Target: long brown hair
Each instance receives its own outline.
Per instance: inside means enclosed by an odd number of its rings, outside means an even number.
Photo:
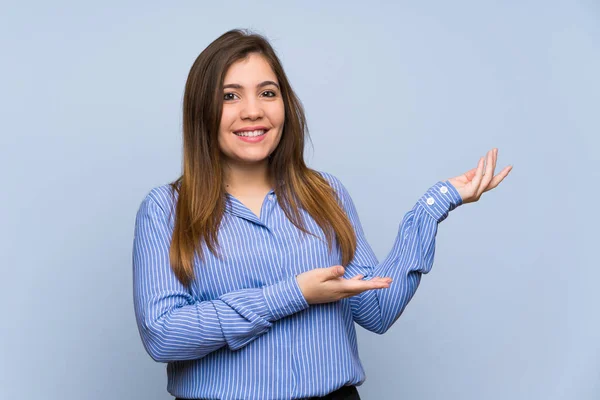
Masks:
[[[251,53],[258,53],[269,63],[279,82],[284,104],[285,115],[284,126],[280,142],[269,158],[269,170],[276,183],[274,189],[279,203],[288,219],[302,232],[313,235],[306,228],[299,209],[304,209],[322,229],[331,252],[335,234],[342,256],[342,264],[346,265],[353,259],[356,246],[356,235],[336,193],[325,179],[316,171],[307,167],[303,158],[305,136],[308,132],[303,106],[293,90],[274,50],[265,37],[239,29],[233,29],[220,36],[201,52],[192,66],[187,79],[183,102],[183,174],[175,181],[170,183],[173,192],[178,191],[174,229],[170,249],[170,264],[179,281],[187,287],[194,278],[193,261],[194,253],[203,258],[202,240],[215,256],[221,257],[217,252],[218,243],[217,239],[218,231],[225,210],[226,194],[223,182],[222,157],[218,143],[218,133],[222,115],[224,78],[228,69],[234,62],[244,59]]]

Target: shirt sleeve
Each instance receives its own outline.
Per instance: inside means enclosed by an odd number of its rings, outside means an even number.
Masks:
[[[149,194],[142,203],[136,216],[132,257],[134,306],[137,325],[145,349],[156,362],[198,359],[226,345],[232,350],[240,349],[270,329],[274,321],[309,307],[299,287],[295,275],[275,284],[259,288],[248,288],[227,293],[214,300],[198,301],[176,277],[169,262],[169,250],[172,234],[172,228],[163,209]]]
[[[412,209],[404,215],[391,251],[382,262],[378,261],[364,234],[355,206],[346,188],[338,179],[334,177],[334,182],[357,236],[357,246],[354,258],[346,268],[346,276],[351,277],[361,273],[366,281],[378,276],[391,277],[393,281],[389,288],[370,290],[349,298],[355,322],[367,330],[380,334],[385,333],[400,316],[418,288],[422,274],[428,273],[433,265],[435,250],[435,240],[438,224],[448,217],[449,212],[462,204],[462,198],[454,186],[447,180],[438,182],[427,190],[418,200]]]

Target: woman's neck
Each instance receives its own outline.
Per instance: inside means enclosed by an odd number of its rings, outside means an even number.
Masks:
[[[244,194],[249,193],[261,192],[272,189],[273,182],[270,176],[267,162],[254,164],[236,164],[230,163],[224,164],[223,173],[224,171],[224,182],[226,191]]]

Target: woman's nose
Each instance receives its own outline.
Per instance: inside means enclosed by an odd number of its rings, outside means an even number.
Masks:
[[[261,106],[257,100],[249,100],[245,102],[244,106],[241,111],[241,118],[247,118],[254,119],[262,117],[265,114]]]

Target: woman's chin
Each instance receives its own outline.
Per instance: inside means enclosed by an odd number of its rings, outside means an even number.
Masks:
[[[230,158],[230,161],[233,161],[234,163],[241,164],[248,164],[246,165],[259,164],[266,163],[268,160],[268,155],[266,154],[262,154],[260,155],[237,155],[236,157]]]

